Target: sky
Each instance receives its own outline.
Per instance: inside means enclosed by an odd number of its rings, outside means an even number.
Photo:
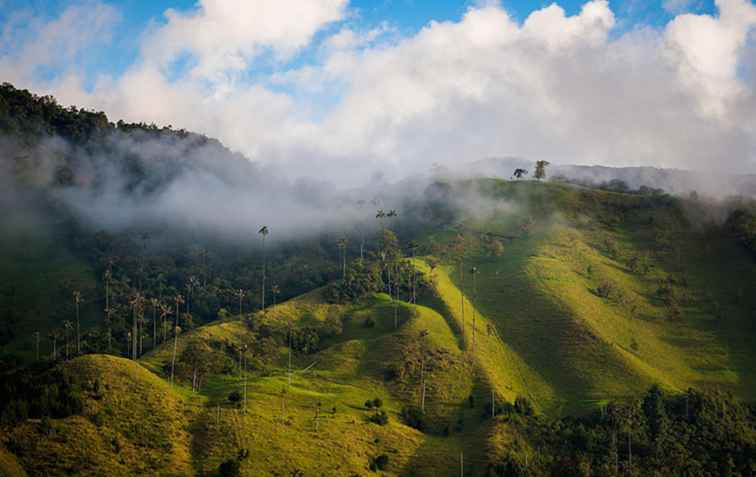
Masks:
[[[58,98],[60,103],[105,111],[112,120],[141,121],[189,129],[215,137],[255,161],[293,176],[322,177],[340,184],[399,177],[438,165],[453,166],[487,157],[510,156],[561,163],[656,166],[702,170],[729,169],[756,173],[756,7],[751,0],[562,0],[557,2],[514,0],[198,0],[156,1],[132,0],[0,0],[0,80]]]

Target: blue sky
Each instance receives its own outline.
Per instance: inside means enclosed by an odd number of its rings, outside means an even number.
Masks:
[[[165,20],[163,13],[168,9],[191,12],[197,5],[197,0],[104,0],[103,3],[114,6],[119,13],[120,17],[109,41],[92,48],[78,60],[85,77],[85,83],[91,83],[98,74],[117,76],[124,72],[138,57],[139,38],[151,24],[161,24]],[[346,22],[357,29],[370,29],[387,22],[403,36],[410,36],[433,21],[458,21],[470,7],[482,3],[469,0],[350,0],[349,7],[352,14]],[[661,27],[672,18],[672,14],[663,7],[665,0],[611,0],[610,5],[617,18],[615,35],[639,25]],[[11,16],[26,13],[40,19],[53,19],[71,5],[87,5],[89,0],[0,0],[0,27],[4,27]],[[556,2],[550,0],[500,0],[500,4],[518,21],[522,21],[533,11]],[[715,12],[714,0],[676,0],[687,12],[711,14]],[[580,0],[558,0],[558,4],[570,15],[578,14],[585,1]],[[309,48],[293,58],[291,67],[310,62],[314,48]],[[55,76],[55,68],[41,68],[39,73],[43,78]],[[264,62],[257,62],[261,74],[270,73]],[[324,37],[338,26],[322,31],[319,37]]]

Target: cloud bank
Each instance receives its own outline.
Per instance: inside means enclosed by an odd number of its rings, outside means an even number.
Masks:
[[[103,38],[118,19],[118,10],[101,2],[67,8],[57,20],[30,22],[27,27],[4,27],[0,75],[22,86],[54,94],[63,102],[104,110],[112,118],[170,124],[214,136],[251,159],[293,178],[308,177],[346,187],[380,178],[396,178],[429,170],[433,164],[457,164],[492,156],[514,156],[564,163],[667,167],[756,172],[756,6],[748,0],[717,0],[717,16],[680,13],[662,28],[641,25],[619,32],[615,16],[606,0],[587,1],[578,14],[569,17],[557,3],[535,11],[519,23],[497,2],[478,2],[457,22],[432,22],[413,35],[401,35],[389,25],[362,30],[346,0],[298,0],[249,2],[201,0],[192,11],[168,11],[142,34],[139,57],[120,75],[84,79],[76,68],[65,69],[51,79],[39,78],[38,69],[60,57],[39,53],[33,39],[53,42],[70,58]],[[667,2],[670,9],[682,12],[685,2]]]

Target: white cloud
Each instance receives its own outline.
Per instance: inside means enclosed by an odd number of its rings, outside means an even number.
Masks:
[[[215,136],[254,159],[281,168],[293,175],[340,179],[349,186],[379,170],[388,176],[428,169],[432,163],[459,163],[494,155],[514,155],[563,162],[702,168],[756,168],[756,81],[742,76],[743,67],[756,64],[750,35],[756,22],[753,5],[747,0],[718,0],[719,16],[680,14],[662,29],[639,26],[621,34],[611,34],[616,20],[606,0],[588,1],[577,15],[569,16],[557,4],[537,10],[519,24],[496,2],[471,8],[459,22],[431,22],[414,35],[402,37],[342,24],[330,36],[313,46],[312,37],[328,25],[349,18],[344,1],[253,2],[262,9],[225,10],[220,3],[205,1],[192,13],[171,13],[167,25],[156,26],[145,37],[143,58],[119,78],[101,78],[93,92],[83,91],[73,73],[51,90],[65,101],[106,110],[112,117],[171,124]],[[315,47],[315,59],[295,69],[279,68],[270,75],[252,82],[237,74],[248,69],[263,48],[283,57],[310,45]],[[190,75],[169,79],[165,67],[187,52],[195,62]]]
[[[343,16],[348,0],[261,0],[251,1],[201,0],[197,8],[187,13],[171,10],[166,11],[167,24],[155,28],[145,39],[143,53],[145,60],[166,68],[184,53],[192,54],[197,63],[190,72],[194,76],[211,79],[248,68],[252,59],[268,48],[281,57],[287,57],[308,44],[315,33],[328,24],[340,20]]]
[[[42,67],[54,69],[69,70],[86,50],[92,46],[106,44],[111,38],[110,31],[119,20],[120,16],[117,10],[111,6],[99,3],[83,3],[70,6],[57,18],[50,20],[39,19],[31,15],[29,11],[22,11],[11,15],[4,25],[0,39],[0,74],[8,80],[22,82],[31,80],[37,68]]]

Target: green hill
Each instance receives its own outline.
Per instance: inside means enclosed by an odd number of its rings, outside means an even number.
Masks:
[[[463,223],[457,230],[462,234],[440,233],[430,237],[436,247],[464,248],[465,277],[460,279],[458,252],[449,263],[434,270],[437,292],[457,322],[461,323],[460,287],[464,288],[466,315],[465,341],[471,349],[473,306],[477,315],[478,350],[473,353],[499,386],[509,386],[512,392],[531,397],[539,408],[548,411],[575,411],[591,403],[637,395],[654,383],[678,391],[691,387],[724,389],[746,400],[754,397],[754,314],[756,299],[746,291],[756,280],[756,268],[746,250],[726,234],[708,231],[685,216],[678,201],[573,188],[567,185],[486,181],[481,185],[502,201],[513,201],[523,208],[515,214],[507,212]],[[499,257],[489,253],[486,242],[508,236]],[[477,266],[475,292],[469,272]],[[491,360],[492,348],[502,355]]]
[[[63,418],[30,419],[5,431],[3,439],[29,475],[132,475],[139,474],[162,475],[184,475],[189,471],[191,458],[189,449],[190,439],[187,429],[183,398],[162,380],[136,363],[120,358],[101,355],[89,355],[74,359],[59,366],[62,375],[82,402],[82,407],[78,412]]]

